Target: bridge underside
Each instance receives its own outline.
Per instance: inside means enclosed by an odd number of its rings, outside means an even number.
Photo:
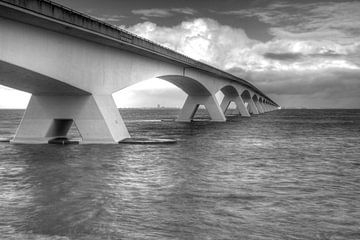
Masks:
[[[39,95],[39,94],[44,95],[89,95],[90,93],[86,91],[80,89],[71,85],[36,72],[16,65],[5,62],[0,60],[0,84],[6,86],[34,94]]]

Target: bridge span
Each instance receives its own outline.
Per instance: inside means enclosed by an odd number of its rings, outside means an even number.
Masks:
[[[31,93],[31,99],[13,140],[14,143],[47,143],[49,139],[65,136],[74,121],[82,137],[81,143],[116,143],[130,136],[112,97],[113,93],[147,79],[158,78],[168,81],[183,90],[188,95],[177,121],[190,122],[199,106],[204,104],[212,121],[226,121],[225,112],[231,102],[235,102],[238,113],[245,117],[278,109],[278,105],[261,91],[249,82],[152,42],[93,18],[49,1],[39,0],[0,0],[0,84]],[[215,95],[218,91],[222,91],[224,98],[219,105]]]

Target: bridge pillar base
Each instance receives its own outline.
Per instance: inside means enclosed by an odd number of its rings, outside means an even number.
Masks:
[[[250,115],[243,101],[240,96],[234,97],[232,97],[225,95],[220,106],[225,115],[225,113],[231,102],[235,102],[236,107],[238,114],[239,112],[241,116],[246,117],[250,117]]]
[[[111,95],[96,95],[74,96],[41,96],[33,95],[15,136],[12,142],[17,143],[39,144],[46,143],[51,139],[59,137],[65,137],[73,122],[74,122],[82,138],[81,144],[102,144],[117,143],[123,139],[130,137],[126,127]]]
[[[225,122],[226,118],[217,101],[215,97],[216,96],[211,95],[205,96],[193,96],[189,95],[186,100],[182,109],[178,117],[177,121],[182,122],[190,122],[193,118],[197,110],[200,105],[204,105],[208,112],[212,121],[221,122]]]

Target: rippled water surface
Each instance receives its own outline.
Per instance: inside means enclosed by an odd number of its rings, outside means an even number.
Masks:
[[[249,118],[233,117],[226,123],[195,122],[190,124],[184,123],[153,121],[148,120],[176,117],[177,110],[121,110],[131,135],[139,137],[172,138],[179,141],[175,145],[16,145],[0,142],[0,239],[348,239],[360,239],[360,110],[281,110]],[[0,110],[0,137],[13,135],[22,115],[22,111]]]

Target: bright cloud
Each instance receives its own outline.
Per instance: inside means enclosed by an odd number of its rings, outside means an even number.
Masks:
[[[226,58],[230,55],[229,51],[234,52],[239,49],[247,48],[257,43],[257,42],[248,38],[243,29],[235,29],[228,26],[222,26],[217,21],[210,19],[200,19],[202,18],[190,21],[186,21],[174,27],[162,27],[150,22],[141,23],[127,29],[128,30],[136,34],[161,44],[198,60],[204,61],[220,67],[224,66],[228,61]],[[224,50],[228,50],[228,54],[224,54]]]
[[[195,20],[184,22],[177,26],[171,27],[162,27],[150,22],[146,22],[139,24],[127,29],[128,30],[159,43],[198,60],[207,62],[218,67],[226,70],[232,68],[241,68],[245,71],[289,70],[300,71],[334,68],[359,69],[358,65],[348,59],[348,56],[358,52],[360,44],[356,43],[343,45],[329,40],[310,40],[276,39],[265,43],[255,40],[249,39],[244,30],[221,25],[213,19],[196,19]]]
[[[283,103],[292,106],[308,104],[305,100],[315,95],[318,102],[327,103],[323,99],[336,96],[342,99],[348,99],[335,104],[339,107],[351,103],[352,107],[359,106],[360,100],[357,92],[353,89],[360,89],[360,80],[359,76],[360,68],[359,62],[360,44],[356,42],[335,41],[330,39],[276,38],[266,43],[250,39],[242,29],[222,25],[211,19],[195,19],[190,21],[186,21],[174,27],[162,27],[150,22],[141,23],[126,29],[198,60],[204,61],[219,68],[232,72],[237,75],[253,82],[263,90],[272,94],[277,99],[283,99],[283,96],[295,94],[300,100],[299,95],[303,96],[304,102],[298,101]],[[335,105],[330,103],[328,107],[332,107]],[[350,90],[345,86],[352,86]]]

